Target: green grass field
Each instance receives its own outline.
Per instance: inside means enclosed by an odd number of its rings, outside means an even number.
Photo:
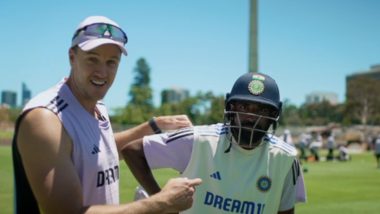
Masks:
[[[9,131],[2,131],[4,130],[0,131],[0,139],[12,139],[13,133],[14,133],[13,130]]]
[[[375,161],[372,153],[366,153],[352,155],[352,161],[348,162],[330,162],[308,163],[304,164],[308,171],[305,175],[305,179],[308,197],[308,202],[304,204],[297,204],[296,209],[297,213],[313,214],[314,213],[334,214],[339,213],[345,214],[356,213],[380,213],[380,169],[375,168]],[[7,146],[0,146],[0,211],[5,214],[9,213],[13,213],[13,176],[11,154],[11,147]],[[121,163],[120,184],[121,203],[132,201],[135,186],[138,184],[125,165]],[[162,184],[169,178],[177,175],[173,170],[160,170],[155,172],[156,177],[159,178],[159,183]]]

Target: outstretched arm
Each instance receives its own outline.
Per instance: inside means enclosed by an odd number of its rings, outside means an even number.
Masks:
[[[115,133],[115,139],[119,153],[123,147],[130,142],[137,139],[144,137],[144,136],[154,134],[154,130],[152,130],[152,128],[149,124],[149,122],[145,122],[143,123],[130,129],[121,132]],[[160,116],[155,118],[155,122],[158,128],[164,131],[169,130],[173,130],[182,128],[192,126],[192,122],[190,120],[187,116],[188,115],[174,115],[170,116]]]
[[[174,178],[169,180],[165,186],[163,187],[162,191],[148,198],[133,202],[125,205],[103,206],[93,206],[86,210],[86,213],[97,213],[101,214],[108,213],[118,213],[129,214],[127,213],[135,214],[142,213],[146,214],[177,213],[181,211],[185,210],[191,207],[193,202],[193,198],[192,197],[195,191],[195,187],[201,183],[201,179]]]

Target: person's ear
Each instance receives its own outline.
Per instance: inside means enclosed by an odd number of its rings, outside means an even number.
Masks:
[[[75,58],[76,50],[73,49],[75,48],[70,48],[68,53],[71,66],[73,65]]]

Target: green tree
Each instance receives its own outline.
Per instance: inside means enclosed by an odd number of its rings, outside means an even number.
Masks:
[[[303,122],[299,115],[299,111],[296,105],[289,103],[291,102],[287,99],[283,102],[282,111],[280,117],[279,124],[282,126],[298,126],[303,125]]]
[[[380,109],[378,108],[380,105],[380,80],[378,80],[366,77],[360,77],[348,81],[347,94],[346,101],[347,99],[345,115],[353,122],[358,123],[365,125],[372,123],[372,124],[380,122],[374,119],[378,119],[380,114]]]
[[[157,110],[156,113],[159,115],[167,115],[182,114],[186,114],[193,123],[197,120],[199,112],[196,111],[195,106],[197,105],[198,99],[195,97],[191,97],[191,96],[179,102],[175,103],[165,103],[160,106]]]
[[[207,120],[208,120],[208,123],[214,123],[223,122],[224,114],[225,103],[225,99],[223,95],[218,96],[212,97],[211,98],[211,105]]]
[[[157,111],[158,115],[181,114],[186,114],[195,125],[206,124],[210,124],[220,122],[224,121],[223,120],[224,99],[223,96],[219,96],[215,97],[212,92],[197,92],[196,96],[191,96],[180,102],[176,103],[166,103],[160,106]]]
[[[14,123],[17,119],[19,115],[20,114],[22,109],[18,108],[8,108],[0,107],[0,123]]]
[[[153,116],[154,112],[153,100],[152,89],[150,86],[150,71],[151,71],[149,66],[144,58],[137,59],[137,62],[134,71],[135,76],[129,92],[130,100],[126,107],[121,115],[122,119],[121,118],[122,123],[127,124],[138,124],[143,122],[147,120]]]
[[[341,123],[343,120],[343,110],[342,105],[333,105],[331,104],[327,101],[322,101],[324,102],[309,104],[303,104],[299,109],[299,114],[303,124],[308,126],[311,125],[326,125],[332,123]]]
[[[223,122],[224,108],[224,96],[216,96],[210,91],[205,93],[199,91],[195,97],[196,102],[194,102],[192,107],[191,108],[191,115],[194,119],[193,120],[194,124],[211,124],[221,122]]]
[[[150,86],[150,68],[144,58],[140,58],[137,62],[136,68],[134,70],[135,75],[133,83],[132,83],[129,95],[131,98],[129,104],[136,105],[141,107],[145,110],[152,110],[153,108],[152,94],[152,90]]]
[[[129,92],[130,100],[126,108],[125,117],[129,119],[132,124],[140,123],[145,121],[152,117],[154,109],[153,102],[153,95],[152,89],[150,86],[150,68],[148,64],[144,58],[141,58],[137,60],[136,66],[134,70],[135,76]]]

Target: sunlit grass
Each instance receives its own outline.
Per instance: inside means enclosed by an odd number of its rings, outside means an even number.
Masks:
[[[352,155],[352,160],[348,162],[332,162],[304,163],[303,166],[307,168],[308,172],[304,173],[308,197],[308,202],[304,204],[297,204],[296,208],[296,212],[309,214],[318,213],[329,213],[333,214],[338,213],[379,213],[380,207],[380,169],[376,168],[375,160],[372,153],[365,153]],[[11,146],[0,146],[0,207],[1,213],[13,213],[13,174],[11,154]],[[138,184],[124,163],[121,163],[120,180],[120,199],[122,204],[133,200],[134,190]],[[169,178],[178,175],[175,171],[167,169],[159,170],[154,172],[160,184],[163,185]]]

